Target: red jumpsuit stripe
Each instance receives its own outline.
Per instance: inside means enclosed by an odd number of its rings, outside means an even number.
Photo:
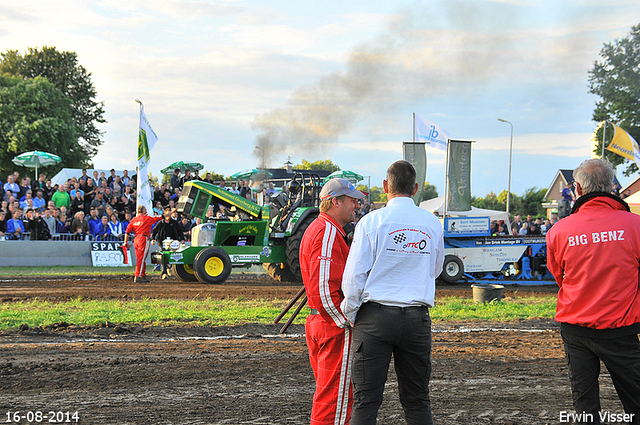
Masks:
[[[323,238],[320,265],[319,270],[320,274],[319,279],[319,290],[321,302],[323,307],[333,320],[338,327],[344,322],[345,318],[343,314],[334,304],[331,297],[331,290],[329,286],[330,270],[331,264],[332,262],[330,257],[332,252],[337,230],[334,226],[327,222],[325,225],[325,232]]]
[[[306,337],[309,348],[309,356],[316,383],[316,389],[314,393],[310,425],[348,425],[351,414],[351,402],[352,398],[350,353],[352,337],[350,328],[341,329],[324,320],[320,315],[311,315],[307,317],[306,330]]]
[[[350,328],[345,328],[344,331],[345,332],[344,343],[342,350],[342,356],[340,376],[340,383],[338,391],[336,416],[335,425],[345,424],[350,415],[350,407],[349,403],[351,387],[351,363],[350,359],[351,345],[351,332]]]
[[[146,266],[145,261],[150,249],[150,242],[149,238],[143,235],[139,235],[134,237],[134,244],[136,255],[136,262],[135,277],[146,277]]]

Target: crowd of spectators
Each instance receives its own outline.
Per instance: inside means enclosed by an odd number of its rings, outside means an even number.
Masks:
[[[5,183],[0,182],[0,198],[2,202],[0,209],[0,237],[11,240],[29,239],[34,240],[68,239],[73,240],[122,240],[127,225],[135,209],[135,176],[129,177],[127,169],[118,177],[112,168],[108,177],[102,172],[94,171],[92,176],[87,175],[87,170],[83,169],[80,176],[70,178],[63,184],[53,185],[43,172],[35,183],[28,177],[20,178],[18,171],[8,176]]]
[[[521,215],[516,215],[511,223],[511,236],[544,236],[548,232],[558,219],[558,218],[554,213],[550,219],[544,219],[541,217],[534,218],[529,213],[524,221]],[[505,224],[503,223],[494,225],[492,221],[492,235],[497,236],[508,236]],[[497,228],[497,232],[493,230]]]

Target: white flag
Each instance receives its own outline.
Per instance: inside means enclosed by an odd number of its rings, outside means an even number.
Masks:
[[[149,215],[153,214],[153,201],[151,188],[149,183],[148,172],[148,166],[150,159],[150,152],[158,139],[149,122],[142,108],[140,110],[140,120],[138,146],[138,162],[137,185],[137,206],[144,205]]]
[[[438,149],[447,150],[447,142],[450,137],[449,133],[430,121],[422,118],[415,114],[415,129],[416,141],[423,141]]]

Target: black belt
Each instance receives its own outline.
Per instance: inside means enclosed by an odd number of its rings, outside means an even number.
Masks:
[[[428,309],[428,306],[424,305],[412,306],[406,306],[402,307],[398,306],[391,306],[382,304],[375,302],[370,301],[364,304],[368,304],[377,308],[382,308],[400,310],[423,309]]]
[[[310,311],[310,315],[318,315],[319,313],[317,309],[313,308],[311,308]]]

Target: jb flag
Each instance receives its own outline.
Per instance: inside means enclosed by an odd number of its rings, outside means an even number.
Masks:
[[[609,145],[606,149],[635,162],[640,166],[640,149],[635,139],[623,129],[614,124],[612,124],[614,128],[614,135]]]
[[[447,142],[450,137],[449,133],[433,123],[416,115],[415,118],[415,134],[416,136],[415,141],[421,141],[426,142],[432,146],[443,150],[447,150]]]
[[[137,206],[144,205],[151,216],[152,213],[153,200],[148,175],[148,166],[150,159],[150,152],[157,140],[157,136],[153,130],[141,106],[140,111],[140,120],[138,144],[138,155],[137,196]]]

